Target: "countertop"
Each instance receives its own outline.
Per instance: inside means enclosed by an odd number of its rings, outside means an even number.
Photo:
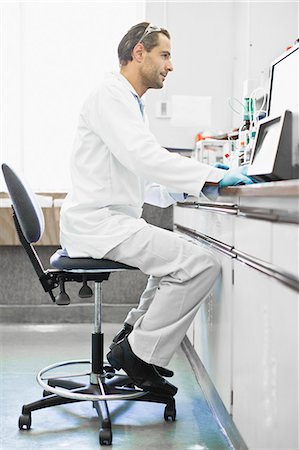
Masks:
[[[239,186],[223,188],[220,191],[220,196],[224,196],[228,197],[235,196],[244,197],[242,196],[259,197],[299,197],[299,179],[294,179],[292,180],[278,181],[259,183],[248,185]]]

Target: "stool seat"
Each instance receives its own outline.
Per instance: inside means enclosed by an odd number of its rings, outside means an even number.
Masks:
[[[138,270],[137,268],[115,261],[107,259],[97,259],[89,257],[83,257],[73,258],[69,257],[67,251],[64,249],[58,249],[52,256],[50,260],[51,265],[56,268],[61,270],[90,271],[110,272],[126,270]]]

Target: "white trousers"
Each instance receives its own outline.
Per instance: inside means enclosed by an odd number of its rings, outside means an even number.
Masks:
[[[147,286],[141,297],[138,308],[131,311],[125,321],[135,326],[129,337],[129,342],[134,353],[140,358],[146,362],[160,366],[166,366],[184,337],[199,307],[200,302],[206,298],[220,271],[220,266],[214,255],[207,249],[202,246],[195,244],[172,232],[154,226],[148,225],[137,232],[106,254],[105,258],[121,262],[138,268],[144,273],[150,276]]]

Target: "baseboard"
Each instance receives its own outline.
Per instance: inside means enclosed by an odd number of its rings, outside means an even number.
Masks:
[[[59,306],[54,304],[44,305],[0,305],[0,323],[37,323],[41,324],[62,323],[94,323],[94,303],[75,303],[65,306]],[[103,322],[112,323],[122,323],[131,308],[137,306],[134,304],[102,304]]]
[[[226,409],[218,393],[205,368],[196,352],[190,342],[187,336],[185,336],[182,345],[183,350],[187,357],[193,370],[197,380],[212,411],[215,417],[231,444],[233,449],[238,450],[249,450],[233,421],[231,416]]]

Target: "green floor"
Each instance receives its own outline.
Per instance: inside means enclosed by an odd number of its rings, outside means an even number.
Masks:
[[[90,402],[83,402],[36,411],[32,413],[32,429],[19,431],[18,420],[22,405],[38,399],[42,390],[35,380],[35,374],[43,367],[60,361],[89,358],[90,350],[90,334],[93,325],[0,325],[1,356],[0,395],[1,421],[0,428],[0,450],[63,450],[67,449],[78,450],[93,450],[99,448],[97,415]],[[113,426],[113,444],[111,448],[123,450],[221,450],[232,449],[216,420],[211,412],[183,351],[179,348],[169,367],[176,372],[172,382],[179,388],[176,398],[177,420],[165,422],[163,416],[164,406],[159,404],[136,402],[109,402]],[[112,337],[119,328],[118,324],[104,324],[105,340],[108,345]]]

